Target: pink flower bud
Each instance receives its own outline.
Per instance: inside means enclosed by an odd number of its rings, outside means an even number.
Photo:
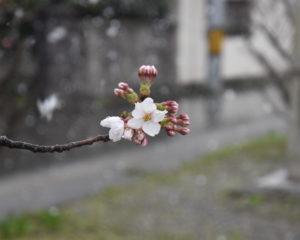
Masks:
[[[142,142],[141,145],[143,147],[147,146],[148,142],[148,138],[146,137],[145,137]]]
[[[188,115],[186,114],[179,114],[178,117],[178,119],[186,120],[189,121],[190,119]]]
[[[169,101],[171,100],[163,102],[161,103],[166,106],[168,105],[172,102],[174,101]]]
[[[179,107],[179,104],[175,101],[171,101],[170,105],[172,106],[176,106]]]
[[[176,132],[172,130],[168,131],[167,130],[167,134],[170,136],[172,136],[176,135]]]
[[[116,88],[114,90],[114,94],[119,97],[124,97],[125,93],[124,90]]]
[[[161,104],[164,105],[167,111],[171,114],[177,113],[179,109],[179,104],[175,101],[166,101]]]
[[[184,127],[191,125],[190,124],[190,122],[188,121],[184,121],[180,119],[177,120],[177,125]]]
[[[163,127],[168,131],[173,130],[174,130],[174,126],[172,125],[167,125]]]
[[[178,132],[183,135],[187,135],[190,131],[190,129],[186,128],[180,128],[182,129],[177,129],[177,133]]]
[[[177,113],[179,109],[178,106],[173,106],[169,108],[169,112],[172,113]]]
[[[129,87],[129,85],[128,84],[124,82],[120,82],[118,85],[119,88],[125,91],[128,91]]]
[[[183,126],[189,126],[190,125],[190,121],[186,120],[187,121],[183,121]]]
[[[140,81],[144,81],[153,82],[155,78],[157,75],[157,71],[155,67],[154,66],[146,65],[148,66],[144,65],[140,67],[138,71],[138,74]]]
[[[174,124],[177,124],[177,119],[174,117],[169,117],[168,120]]]

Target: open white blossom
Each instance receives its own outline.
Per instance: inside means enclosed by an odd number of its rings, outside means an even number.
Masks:
[[[129,120],[127,125],[132,128],[135,129],[141,129],[147,134],[150,136],[154,136],[158,134],[160,130],[161,126],[159,122],[163,120],[167,112],[166,110],[162,111],[157,110],[157,108],[152,98],[148,97],[141,103],[135,103],[135,108],[132,112],[132,114],[133,118]]]
[[[109,133],[109,138],[114,142],[121,140],[122,137],[124,132],[124,122],[120,117],[114,116],[112,117],[108,117],[104,119],[100,122],[100,125],[104,127],[110,128]]]

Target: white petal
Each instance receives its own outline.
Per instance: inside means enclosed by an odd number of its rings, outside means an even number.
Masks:
[[[124,126],[124,124],[123,120],[119,117],[114,116],[112,117],[108,117],[102,120],[100,123],[101,126],[110,128],[114,126],[118,126],[120,127]]]
[[[154,105],[153,99],[148,97],[149,98],[147,98],[141,103],[143,111],[147,113],[150,113],[157,109],[155,103]]]
[[[139,118],[138,119],[143,117],[145,113],[144,112],[142,108],[142,107],[141,103],[137,103],[135,104],[135,108],[132,112],[132,116],[135,118]]]
[[[144,121],[141,119],[139,119],[133,118],[129,120],[128,123],[127,123],[129,127],[135,129],[139,129],[141,128]]]
[[[111,120],[110,122],[109,117],[108,117],[104,119],[100,122],[101,127],[102,126],[105,127],[110,128],[111,124]]]
[[[124,121],[120,119],[119,121],[113,121],[111,124],[111,128],[117,129],[118,128],[124,128]]]
[[[156,123],[152,121],[147,121],[146,123],[145,121],[142,128],[144,132],[150,136],[154,136],[158,134],[160,130],[161,127],[160,124]]]
[[[152,113],[152,121],[157,122],[157,123],[163,120],[167,112],[166,110],[162,111],[156,110]]]
[[[110,140],[112,140],[114,142],[121,140],[122,137],[124,132],[124,128],[116,128],[118,129],[111,128],[109,132],[109,136]]]

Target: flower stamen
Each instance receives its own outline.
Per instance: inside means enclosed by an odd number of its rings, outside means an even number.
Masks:
[[[148,121],[152,119],[152,114],[150,113],[146,113],[143,118],[144,121]]]

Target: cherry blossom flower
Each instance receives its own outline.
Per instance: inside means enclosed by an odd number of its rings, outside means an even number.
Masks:
[[[162,111],[157,110],[157,108],[152,98],[148,97],[143,102],[139,103],[135,103],[135,108],[132,112],[132,114],[133,118],[129,120],[127,124],[130,128],[137,129],[141,129],[147,134],[150,136],[154,136],[158,134],[160,131],[161,127],[162,126],[158,123],[164,119],[167,112],[166,110]]]
[[[104,119],[100,122],[100,125],[104,127],[110,128],[109,133],[109,139],[113,141],[114,142],[120,141],[124,133],[124,122],[120,117],[114,116],[112,117],[108,117]]]

